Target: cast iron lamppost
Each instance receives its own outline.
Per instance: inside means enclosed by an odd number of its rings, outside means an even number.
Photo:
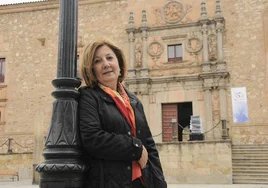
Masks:
[[[79,93],[77,89],[82,82],[76,78],[77,68],[77,30],[78,0],[60,0],[59,38],[58,45],[58,57],[57,78],[52,81],[53,86],[57,89],[51,93],[56,99],[53,104],[53,109],[51,123],[45,143],[45,150],[42,152],[45,159],[44,163],[38,165],[36,169],[40,174],[40,188],[82,188],[84,185],[85,176],[83,175],[87,168],[81,159],[82,152],[81,148],[81,144],[78,132],[77,119],[77,110]]]

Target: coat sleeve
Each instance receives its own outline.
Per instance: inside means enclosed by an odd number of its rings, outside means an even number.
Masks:
[[[102,129],[101,127],[98,111],[97,97],[94,92],[91,88],[83,88],[79,89],[80,93],[79,108],[79,124],[80,132],[82,143],[84,148],[90,156],[95,158],[107,160],[121,160],[130,161],[139,160],[141,156],[142,150],[142,144],[140,140],[131,136],[112,133],[109,133]]]
[[[143,106],[139,100],[139,108],[141,112],[142,113],[146,123],[146,128],[147,132],[146,137],[146,141],[145,146],[148,152],[148,161],[147,165],[151,165],[149,167],[154,175],[158,180],[159,181],[161,181],[161,183],[159,183],[159,187],[164,188],[162,187],[167,187],[167,185],[164,176],[160,160],[158,151],[157,150],[156,145],[153,138],[144,112]]]

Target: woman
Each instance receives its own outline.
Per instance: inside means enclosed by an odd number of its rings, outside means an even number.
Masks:
[[[87,188],[96,188],[100,187],[104,188],[141,188],[145,187],[150,188],[166,188],[167,186],[163,174],[158,153],[144,114],[143,107],[139,99],[121,85],[126,75],[126,61],[122,51],[110,41],[104,39],[95,42],[91,45],[86,46],[84,50],[81,69],[83,78],[87,86],[80,88],[79,117],[80,130],[82,143],[87,155],[87,161],[90,167],[88,174]]]

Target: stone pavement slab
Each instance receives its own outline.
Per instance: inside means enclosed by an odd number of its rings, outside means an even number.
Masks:
[[[248,184],[235,184],[231,185],[225,184],[170,184],[169,183],[168,188],[268,188],[268,185],[264,185]],[[31,180],[27,180],[15,181],[14,182],[6,180],[4,181],[0,180],[0,188],[39,188],[39,185],[32,185],[32,181]]]
[[[169,183],[168,188],[268,188],[268,185],[264,185],[248,184],[170,184]]]

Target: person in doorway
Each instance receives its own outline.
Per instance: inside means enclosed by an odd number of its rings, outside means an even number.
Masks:
[[[121,50],[109,40],[103,39],[86,46],[84,49],[81,68],[82,76],[87,86],[79,88],[80,93],[79,108],[79,125],[82,143],[85,150],[88,165],[89,165],[87,188],[145,188],[166,188],[167,186],[163,173],[157,149],[149,128],[145,115],[142,104],[138,98],[124,87],[122,83],[127,73],[125,56]]]

